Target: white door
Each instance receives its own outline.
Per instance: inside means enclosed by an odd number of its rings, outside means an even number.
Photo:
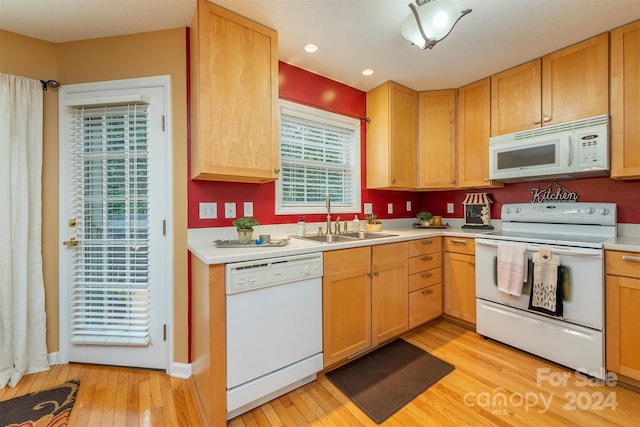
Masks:
[[[61,134],[60,140],[60,254],[61,328],[61,360],[65,361],[162,369],[167,369],[167,321],[165,203],[167,167],[165,160],[167,140],[163,130],[165,87],[130,87],[131,80],[110,83],[72,85],[64,86],[59,93]]]

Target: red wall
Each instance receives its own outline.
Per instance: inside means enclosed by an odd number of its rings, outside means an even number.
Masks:
[[[558,181],[557,183],[568,190],[577,193],[579,197],[578,202],[604,202],[617,203],[618,209],[618,223],[640,223],[640,180],[628,181],[619,181],[607,178],[587,178],[583,179]],[[502,205],[506,203],[526,203],[532,201],[531,188],[546,188],[551,182],[538,182],[534,183],[528,183],[506,184],[501,188],[481,190],[462,190],[424,193],[423,206],[433,214],[447,217],[464,218],[462,203],[466,194],[470,192],[487,192],[493,202],[491,206],[491,218],[499,219]],[[455,213],[451,214],[446,214],[446,206],[447,202],[454,203]]]
[[[251,200],[254,204],[254,216],[261,224],[272,224],[293,223],[298,221],[298,215],[275,215],[275,183],[259,184],[250,184],[188,180],[188,228],[197,228],[231,226],[233,219],[224,219],[224,202],[236,202],[237,215],[242,216],[242,203]],[[356,89],[285,63],[279,62],[279,92],[281,98],[313,106],[352,117],[361,118],[366,117],[366,93]],[[366,130],[362,125],[361,144],[362,161],[361,166],[362,202],[372,203],[374,212],[381,218],[392,218],[413,217],[418,212],[422,202],[422,193],[373,190],[364,189],[366,172],[365,166]],[[199,202],[218,202],[218,219],[202,221],[199,217]],[[318,222],[326,219],[324,215],[305,215],[306,222]],[[393,215],[387,215],[387,203],[393,203]],[[406,212],[406,201],[412,201],[412,212]],[[352,214],[341,214],[344,219],[352,219]]]
[[[254,202],[254,216],[263,224],[297,223],[298,215],[275,215],[275,183],[251,184],[188,180],[188,228],[230,226],[233,219],[223,219],[224,202],[236,202],[238,216],[242,215],[242,202],[249,201]],[[279,97],[357,118],[366,117],[366,93],[348,86],[281,62],[279,66]],[[374,212],[382,218],[411,218],[421,209],[429,210],[432,214],[446,217],[463,218],[462,202],[467,192],[481,192],[485,190],[461,190],[420,193],[364,189],[365,177],[366,129],[362,126],[362,202],[372,203]],[[622,223],[640,223],[640,180],[630,181],[618,181],[607,178],[591,178],[587,179],[560,181],[561,185],[571,191],[578,193],[580,202],[616,202],[618,206],[618,221]],[[531,189],[535,187],[546,187],[549,182],[507,184],[502,188],[486,190],[493,200],[491,218],[500,219],[501,204],[531,202]],[[218,220],[202,220],[198,218],[200,202],[218,202]],[[323,215],[305,215],[306,222],[319,222],[325,219]],[[454,203],[455,214],[446,214],[446,202]],[[393,203],[393,215],[387,215],[387,203]],[[406,201],[412,201],[412,212],[406,212]],[[351,219],[351,214],[343,215],[344,219]]]

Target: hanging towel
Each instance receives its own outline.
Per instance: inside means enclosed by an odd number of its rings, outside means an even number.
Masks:
[[[497,253],[497,279],[498,289],[503,292],[519,297],[522,293],[523,284],[527,279],[527,250],[526,245],[522,244],[504,243],[499,243]]]
[[[562,271],[559,267],[560,260],[558,255],[554,255],[551,248],[547,246],[542,246],[539,251],[533,255],[533,281],[529,304],[529,309],[537,311],[554,316],[563,316],[563,282]]]

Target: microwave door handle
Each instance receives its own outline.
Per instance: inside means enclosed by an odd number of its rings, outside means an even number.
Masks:
[[[566,144],[567,152],[567,166],[571,166],[572,165],[573,157],[573,151],[572,136],[570,133],[567,138],[567,146]]]

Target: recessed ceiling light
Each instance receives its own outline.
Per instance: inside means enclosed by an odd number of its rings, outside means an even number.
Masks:
[[[304,50],[309,53],[313,53],[317,51],[318,50],[318,46],[312,43],[309,43],[304,46]]]
[[[375,72],[371,69],[366,69],[362,71],[362,74],[365,76],[369,76],[373,74]]]

